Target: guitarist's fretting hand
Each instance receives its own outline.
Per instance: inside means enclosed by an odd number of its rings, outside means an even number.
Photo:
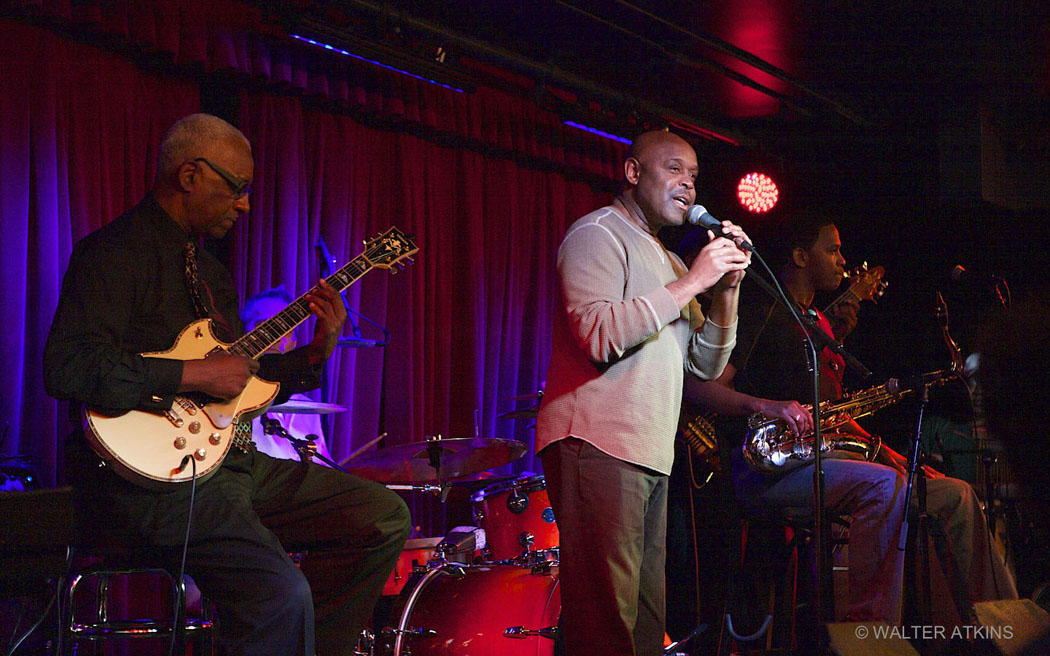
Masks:
[[[305,298],[309,303],[309,308],[317,319],[315,334],[308,348],[308,357],[311,365],[316,366],[326,361],[333,353],[347,316],[347,311],[338,292],[322,279],[317,287],[306,294]]]
[[[856,326],[858,322],[858,312],[860,303],[858,299],[848,296],[833,307],[829,319],[831,321],[835,338],[841,342]]]
[[[203,359],[184,361],[182,380],[179,388],[179,392],[198,391],[222,399],[232,399],[242,392],[250,378],[259,368],[259,362],[253,359],[218,351]]]

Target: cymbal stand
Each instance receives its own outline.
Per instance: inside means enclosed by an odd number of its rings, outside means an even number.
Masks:
[[[443,504],[446,502],[450,489],[448,481],[443,480],[441,468],[441,457],[445,450],[441,444],[441,438],[439,436],[431,438],[427,438],[427,444],[426,448],[430,466],[435,470],[435,477],[438,482],[440,489],[439,501]]]
[[[923,382],[915,389],[919,395],[919,407],[917,427],[910,446],[905,499],[905,507],[900,530],[898,545],[900,551],[906,551],[909,528],[909,517],[913,493],[917,499],[918,513],[918,523],[916,531],[919,588],[917,602],[918,624],[929,626],[932,620],[931,579],[929,546],[931,534],[931,526],[935,526],[934,542],[942,570],[959,617],[965,624],[974,625],[976,620],[973,608],[968,599],[964,584],[955,568],[955,562],[947,546],[947,538],[938,524],[931,524],[927,506],[927,475],[922,471],[923,455],[920,445],[924,412],[929,402],[929,384]]]

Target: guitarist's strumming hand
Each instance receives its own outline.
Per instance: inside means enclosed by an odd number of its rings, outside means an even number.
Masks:
[[[317,319],[314,337],[309,346],[307,351],[310,364],[314,366],[320,365],[330,357],[336,346],[347,316],[347,312],[340,295],[333,287],[321,279],[318,286],[306,294],[305,298],[308,302],[311,311]]]
[[[183,374],[179,389],[180,392],[197,391],[222,399],[232,399],[243,391],[250,378],[259,368],[259,361],[249,358],[218,351],[203,359],[183,361]]]

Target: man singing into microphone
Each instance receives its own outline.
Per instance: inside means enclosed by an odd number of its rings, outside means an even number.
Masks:
[[[683,139],[667,132],[648,132],[636,138],[624,162],[625,182],[613,203],[581,218],[569,228],[557,254],[558,305],[554,320],[552,357],[537,428],[537,444],[560,534],[560,576],[566,653],[581,656],[589,654],[660,654],[664,632],[664,571],[667,486],[685,372],[708,380],[720,375],[735,342],[738,285],[751,258],[728,238],[712,238],[687,270],[679,258],[667,252],[655,236],[663,226],[681,225],[694,198],[698,167],[696,153]],[[693,298],[709,289],[714,299],[706,319]],[[724,221],[721,231],[735,239],[748,239],[740,227]]]

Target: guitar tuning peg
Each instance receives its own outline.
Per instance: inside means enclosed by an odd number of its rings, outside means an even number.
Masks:
[[[367,239],[363,239],[362,242],[362,244],[367,246],[369,240]]]
[[[405,260],[407,263],[408,264],[414,264],[414,258],[410,257],[405,258]]]

